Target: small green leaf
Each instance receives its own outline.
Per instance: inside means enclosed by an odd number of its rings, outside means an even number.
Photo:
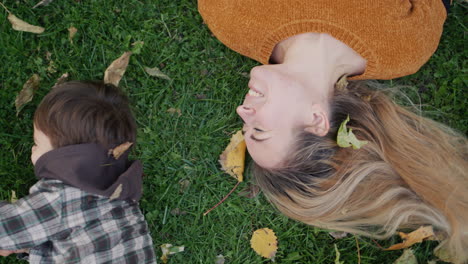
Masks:
[[[349,115],[348,115],[345,121],[342,122],[339,128],[337,138],[337,142],[338,146],[345,148],[352,146],[354,150],[355,149],[359,149],[363,146],[369,142],[362,140],[358,140],[354,134],[352,133],[352,129],[347,130],[346,125],[349,120],[350,120]]]
[[[132,45],[132,49],[131,51],[135,54],[140,54],[141,52],[142,47],[143,49],[144,42],[142,41],[137,41],[131,44]]]

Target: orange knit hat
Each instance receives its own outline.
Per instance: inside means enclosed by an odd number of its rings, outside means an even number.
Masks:
[[[367,60],[366,72],[352,79],[390,79],[411,74],[417,71],[430,57],[435,51],[438,45],[447,13],[441,0],[285,0],[198,0],[198,7],[205,22],[217,38],[229,48],[267,65],[270,56],[276,44],[288,37],[307,32],[327,33],[351,47]]]

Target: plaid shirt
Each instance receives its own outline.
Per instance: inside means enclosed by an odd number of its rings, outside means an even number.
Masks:
[[[30,248],[29,259],[30,263],[110,263],[114,264],[123,263],[156,263],[152,241],[147,225],[137,203],[130,200],[110,200],[106,197],[91,194],[65,184],[58,180],[42,179],[30,188],[30,195],[12,204],[0,201],[0,249],[11,250]]]

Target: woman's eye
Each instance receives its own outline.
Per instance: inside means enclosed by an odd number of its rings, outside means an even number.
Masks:
[[[254,128],[255,131],[260,132],[265,132],[263,130],[256,128]]]

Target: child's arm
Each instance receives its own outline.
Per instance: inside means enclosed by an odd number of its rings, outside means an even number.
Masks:
[[[34,247],[43,243],[50,239],[53,235],[60,231],[61,215],[61,198],[60,191],[61,183],[55,185],[56,181],[41,181],[31,188],[31,194],[12,204],[0,200],[0,250],[16,250]]]

